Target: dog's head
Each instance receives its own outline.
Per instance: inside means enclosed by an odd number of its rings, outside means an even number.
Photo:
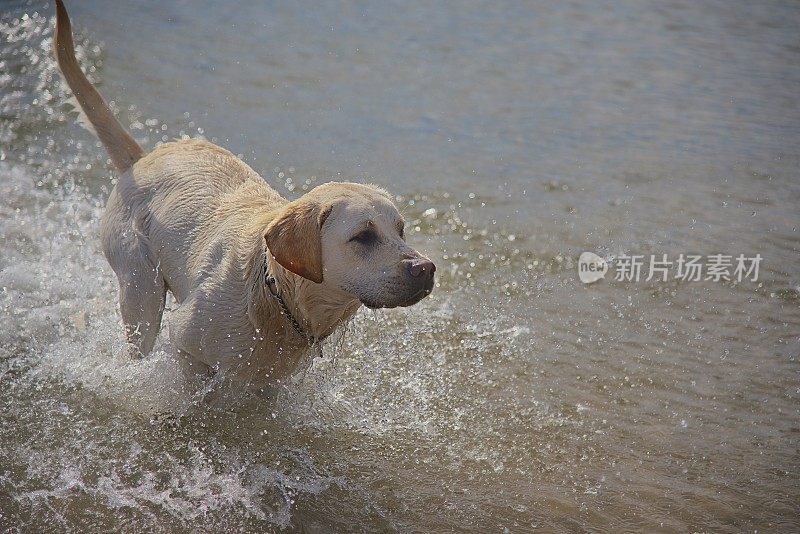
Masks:
[[[404,235],[404,220],[386,192],[375,186],[332,182],[319,186],[299,199],[286,205],[267,227],[265,237],[268,249],[279,264],[289,271],[320,284],[329,285],[352,295],[370,308],[387,308],[413,305],[429,294],[433,289],[435,264],[405,243]]]

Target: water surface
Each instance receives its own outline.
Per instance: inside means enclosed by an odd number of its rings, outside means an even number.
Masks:
[[[409,222],[408,240],[438,263],[438,285],[432,296],[411,309],[362,313],[274,405],[248,398],[230,413],[195,402],[193,385],[181,381],[165,334],[150,358],[132,363],[124,358],[115,278],[98,248],[98,221],[114,175],[97,141],[75,125],[50,54],[52,7],[42,2],[3,2],[0,10],[0,530],[230,531],[235,530],[498,531],[798,531],[800,353],[800,182],[800,7],[793,3],[728,1],[376,4],[354,2],[269,5],[252,2],[74,1],[68,3],[78,34],[79,60],[146,148],[180,136],[203,136],[233,150],[289,199],[326,180],[369,181],[390,189]],[[762,254],[758,282],[602,281],[587,287],[578,281],[576,259],[586,249],[603,255]]]

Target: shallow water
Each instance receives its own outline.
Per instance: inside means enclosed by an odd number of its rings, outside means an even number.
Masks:
[[[415,308],[359,314],[346,333],[273,404],[245,398],[233,412],[216,410],[196,400],[197,384],[182,382],[165,335],[151,358],[134,362],[124,359],[115,280],[97,244],[98,220],[114,176],[100,147],[74,122],[49,52],[53,9],[41,2],[3,2],[0,25],[0,530],[224,531],[250,529],[407,531],[494,530],[798,531],[800,416],[800,232],[800,41],[800,6],[784,2],[569,2],[554,4],[406,3],[263,6],[253,2],[106,2],[70,1],[82,64],[146,147],[179,136],[204,136],[236,152],[290,199],[326,179],[370,181],[391,189],[409,222],[408,240],[439,265],[437,290]],[[623,282],[609,276],[593,285],[580,284],[576,261],[584,249],[604,255],[762,254],[758,282]]]

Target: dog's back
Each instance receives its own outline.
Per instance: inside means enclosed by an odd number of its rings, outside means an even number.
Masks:
[[[191,288],[196,286],[220,260],[235,240],[242,238],[242,228],[252,226],[252,219],[274,211],[287,202],[263,181],[257,173],[225,149],[204,141],[186,140],[162,145],[136,162],[133,167],[121,176],[110,197],[102,224],[103,246],[109,259],[114,258],[120,235],[134,230],[131,239],[136,241],[136,249],[149,259],[153,266],[157,265],[167,285],[180,303]],[[122,244],[128,254],[133,243]]]

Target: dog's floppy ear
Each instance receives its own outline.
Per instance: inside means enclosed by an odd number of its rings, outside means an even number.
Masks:
[[[266,228],[265,238],[268,249],[279,264],[286,269],[298,275],[317,283],[322,283],[323,276],[321,233],[322,226],[331,211],[331,206],[323,206],[317,202],[300,199],[286,205]]]

